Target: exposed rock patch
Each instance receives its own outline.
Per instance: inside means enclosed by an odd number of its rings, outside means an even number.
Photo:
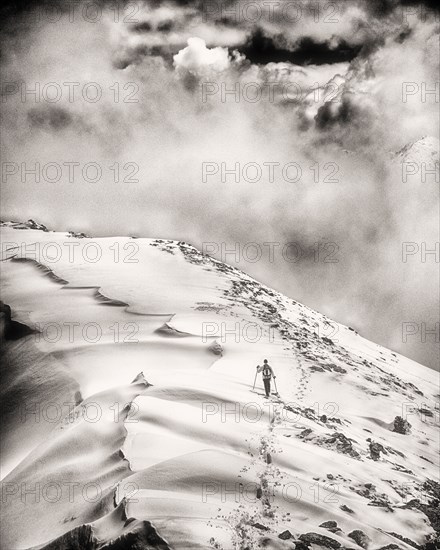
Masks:
[[[365,549],[368,548],[369,544],[372,540],[361,530],[354,530],[348,534],[348,538],[349,537],[353,540],[361,547]]]
[[[405,435],[411,433],[411,424],[400,416],[396,416],[393,423],[393,429],[392,431]]]
[[[326,548],[337,549],[342,546],[338,541],[330,537],[316,533],[312,532],[300,535],[299,539],[304,542],[317,545],[322,546]]]
[[[338,526],[337,522],[333,520],[329,520],[319,525],[319,527],[325,528],[331,532],[335,533],[337,532],[341,532],[341,530]]]

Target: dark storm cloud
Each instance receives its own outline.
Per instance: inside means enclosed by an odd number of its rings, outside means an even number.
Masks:
[[[440,3],[436,0],[369,0],[364,2],[367,9],[379,16],[387,16],[393,12],[403,8],[420,8],[431,11],[438,12],[440,9]]]
[[[401,44],[402,43],[408,38],[411,36],[412,30],[411,28],[408,28],[399,33],[398,35],[395,39],[395,41]]]
[[[335,103],[328,102],[320,107],[315,118],[317,128],[321,130],[329,130],[338,125],[343,126],[353,124],[361,114],[361,110],[353,100],[349,96],[345,96],[335,109]]]
[[[73,118],[67,109],[57,106],[39,106],[29,110],[27,117],[30,124],[34,127],[57,131],[63,130],[72,124]]]
[[[420,5],[424,6],[430,10],[438,12],[440,12],[440,3],[436,0],[424,0],[420,1],[412,0],[401,0],[401,4],[403,5],[407,5],[414,6]]]
[[[269,37],[265,35],[261,29],[257,29],[252,35],[247,44],[242,47],[237,48],[240,53],[244,54],[249,61],[256,64],[267,64],[273,62],[288,62],[298,65],[316,65],[345,62],[350,61],[356,57],[361,49],[360,45],[349,45],[342,39],[336,47],[332,47],[326,42],[317,42],[311,38],[306,37],[299,40],[291,49],[282,44],[284,41],[282,35],[275,37]]]
[[[140,23],[138,23],[133,25],[132,30],[135,32],[143,33],[144,32],[149,32],[152,30],[152,26],[148,21],[144,21]]]
[[[157,30],[161,32],[168,32],[172,30],[174,26],[174,25],[173,21],[169,20],[167,20],[160,22],[157,26]]]
[[[0,7],[0,16],[2,17],[2,21],[6,21],[9,19],[20,17],[24,13],[28,12],[37,7],[43,4],[43,2],[39,2],[36,0],[17,0],[11,1],[5,0]]]
[[[133,65],[134,66],[143,63],[147,59],[156,57],[162,59],[171,69],[174,55],[187,44],[183,41],[179,44],[175,45],[163,44],[165,45],[142,45],[119,52],[113,61],[113,67],[119,70],[123,70]]]
[[[175,24],[172,20],[165,20],[159,22],[155,27],[148,21],[143,21],[132,26],[132,30],[137,33],[146,33],[150,32],[154,30],[159,32],[166,33],[170,32],[174,28]]]
[[[56,2],[52,0],[4,0],[0,6],[0,14],[1,20],[5,23],[12,21],[16,22],[21,17],[30,14],[42,13],[53,16],[57,12],[67,13],[71,7],[69,7],[69,2]],[[37,21],[34,17],[33,24]]]

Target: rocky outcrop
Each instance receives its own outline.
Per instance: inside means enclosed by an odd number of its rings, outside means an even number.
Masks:
[[[382,507],[386,509],[391,512],[393,512],[393,507],[392,509],[391,503],[388,497],[385,493],[378,493],[374,484],[370,483],[367,483],[357,488],[350,486],[350,489],[354,491],[361,496],[369,500],[368,506],[373,506]]]
[[[426,502],[422,502],[418,499],[412,499],[401,508],[408,509],[415,509],[419,510],[425,514],[428,518],[431,525],[436,532],[440,534],[440,501],[436,499],[430,500],[427,504]]]
[[[354,458],[360,458],[359,454],[354,448],[352,443],[354,440],[346,437],[343,433],[339,432],[334,432],[331,437],[326,439],[325,443],[329,445],[335,445],[337,451],[341,453],[346,454]]]
[[[104,541],[97,538],[93,531],[92,525],[88,524],[82,525],[60,536],[41,548],[41,550],[59,550],[63,549],[76,550],[140,550],[171,550],[167,543],[157,532],[153,525],[148,521],[139,521],[133,518],[128,518],[124,525],[124,531],[117,537],[109,541]]]
[[[335,533],[337,532],[341,532],[341,530],[338,526],[337,522],[333,520],[329,520],[319,525],[319,527],[325,528],[331,532]]]
[[[326,548],[337,549],[342,546],[338,541],[334,539],[318,533],[312,532],[300,535],[299,539],[304,542],[317,545],[322,546]]]
[[[95,536],[91,525],[85,524],[87,525],[82,525],[66,533],[44,546],[41,550],[59,550],[62,548],[67,548],[71,550],[95,550],[98,546],[98,542]]]
[[[91,238],[91,237],[83,232],[79,232],[69,231],[68,234],[69,237],[78,238],[76,239],[85,238]]]
[[[380,459],[381,453],[388,454],[387,450],[379,443],[372,441],[371,438],[368,438],[367,441],[369,444],[370,458],[375,461],[381,460]]]
[[[216,355],[217,355],[221,356],[223,353],[223,349],[220,343],[218,343],[215,339],[210,345],[208,348],[209,350],[210,351]]]
[[[12,319],[11,310],[10,306],[0,301],[0,340],[17,340],[31,334],[35,333],[35,331],[26,325],[13,320]]]
[[[354,511],[350,508],[344,504],[340,506],[340,508],[341,510],[346,512],[350,514],[354,514]]]
[[[393,423],[393,430],[391,431],[396,432],[405,435],[411,433],[411,424],[400,416],[396,416]]]
[[[353,540],[361,547],[365,549],[369,547],[368,546],[371,541],[369,537],[361,530],[354,530],[348,534],[348,538],[349,537]]]

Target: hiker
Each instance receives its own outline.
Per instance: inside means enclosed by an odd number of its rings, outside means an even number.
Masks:
[[[264,361],[263,366],[257,366],[257,372],[262,372],[263,381],[266,395],[268,398],[270,395],[270,386],[272,375],[275,380],[276,377],[271,366],[268,363],[267,359],[264,359]]]

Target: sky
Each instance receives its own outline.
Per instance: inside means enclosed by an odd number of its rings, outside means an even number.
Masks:
[[[438,44],[439,14],[434,3],[396,0],[292,1],[154,2],[13,2],[2,6],[1,107],[2,192],[1,217],[7,220],[34,219],[52,229],[83,231],[93,236],[128,235],[185,240],[220,259],[232,263],[277,290],[359,331],[362,335],[433,368],[438,368],[439,242],[438,180],[432,172],[438,162],[439,108]]]

